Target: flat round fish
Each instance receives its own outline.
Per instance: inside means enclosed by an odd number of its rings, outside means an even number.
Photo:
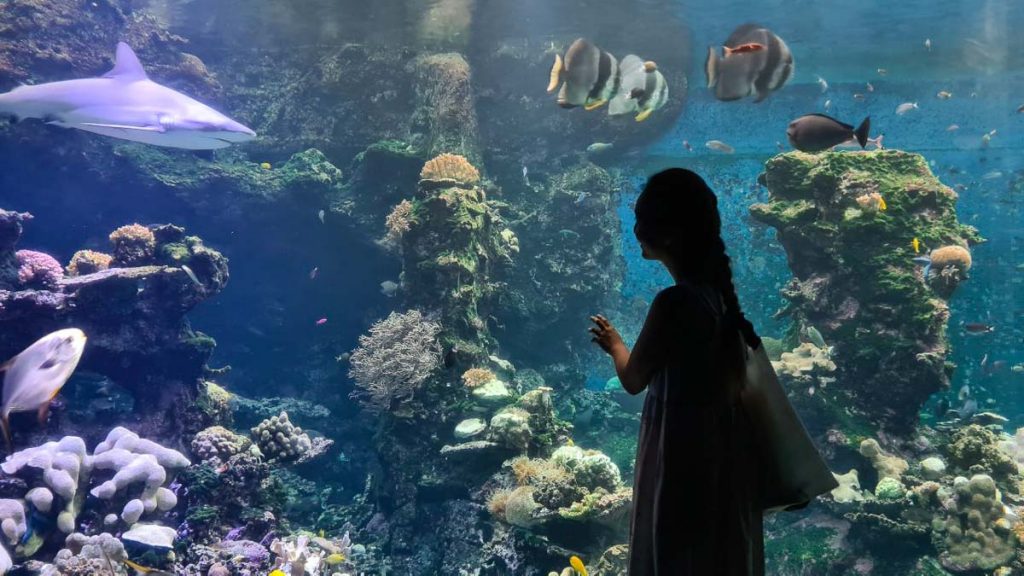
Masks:
[[[709,83],[713,82],[715,98],[724,101],[732,101],[756,94],[756,101],[761,101],[774,91],[782,87],[793,74],[793,60],[791,52],[785,42],[769,30],[756,24],[744,24],[736,29],[727,39],[723,45],[732,48],[748,44],[761,44],[765,49],[735,54],[727,57],[720,57],[715,49],[710,50],[707,66],[709,75],[714,68],[713,80],[709,76]]]
[[[564,60],[565,69],[564,82],[558,98],[560,104],[567,107],[585,105],[588,96],[594,88],[598,81],[600,73],[601,51],[597,46],[585,39],[579,37],[567,50]]]

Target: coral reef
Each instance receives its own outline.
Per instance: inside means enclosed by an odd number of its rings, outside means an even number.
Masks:
[[[437,339],[442,326],[416,309],[402,313],[392,312],[388,317],[374,324],[368,334],[359,337],[359,346],[351,353],[349,375],[359,387],[353,394],[366,408],[379,412],[385,412],[411,398],[420,386],[441,363],[441,351]]]
[[[269,459],[284,461],[296,460],[311,450],[313,446],[311,439],[302,429],[291,424],[287,413],[282,411],[279,415],[271,417],[250,430],[262,454],[266,455]]]
[[[31,538],[22,539],[26,532],[25,513],[19,500],[2,500],[3,531],[8,538],[19,543],[17,551],[20,556],[32,556],[47,540],[88,527],[104,527],[111,530],[134,525],[145,515],[164,514],[177,506],[177,495],[168,488],[176,472],[191,464],[181,453],[140,437],[127,429],[119,427],[111,430],[104,441],[97,445],[92,455],[88,454],[83,439],[68,437],[14,453],[0,467],[5,477],[22,479],[28,489],[23,498],[34,518]],[[89,556],[74,561],[69,557],[78,553],[69,538],[67,561],[94,565]]]
[[[78,250],[73,256],[66,269],[67,275],[72,277],[77,276],[86,275],[105,270],[109,268],[113,257],[107,254],[90,250]]]
[[[113,249],[113,257],[110,265],[116,267],[128,267],[144,265],[152,263],[156,247],[156,239],[152,230],[139,224],[130,224],[118,228],[108,236]]]
[[[870,461],[877,473],[879,479],[889,478],[899,481],[904,473],[909,467],[907,461],[895,455],[889,454],[883,450],[875,439],[866,439],[861,442],[859,449],[859,453]]]
[[[945,534],[944,549],[940,556],[940,561],[948,569],[960,572],[975,570],[992,570],[1004,564],[1015,556],[1015,539],[1009,522],[1004,517],[1004,507],[998,490],[991,477],[979,474],[970,478],[958,477],[954,482],[955,497],[954,504],[946,518],[935,523],[936,534]]]
[[[250,452],[253,457],[260,458],[262,454],[259,449],[249,438],[235,433],[221,426],[214,426],[203,430],[196,434],[191,443],[192,452],[201,459],[201,461],[215,468],[225,465],[235,456],[244,452]]]
[[[24,288],[40,288],[50,290],[56,289],[64,275],[63,267],[51,256],[41,252],[29,250],[19,250],[14,254],[18,267],[17,273],[19,285]]]
[[[471,188],[480,182],[480,172],[464,157],[456,154],[444,153],[433,158],[425,163],[420,173],[420,184],[421,188],[432,187],[458,187]]]
[[[950,463],[959,471],[972,474],[986,474],[998,480],[1006,480],[1009,476],[1018,474],[1018,466],[1011,456],[999,448],[999,438],[990,430],[978,424],[970,424],[953,432],[950,443],[945,447]]]
[[[936,179],[921,156],[896,150],[884,150],[859,154],[829,153],[814,155],[797,152],[779,154],[766,163],[763,181],[769,189],[769,201],[750,206],[752,218],[776,228],[794,277],[782,291],[789,303],[776,315],[792,317],[797,326],[816,326],[826,341],[832,343],[836,385],[818,394],[819,410],[825,413],[824,420],[841,421],[851,428],[885,427],[904,434],[916,424],[918,411],[930,395],[949,386],[948,345],[945,328],[950,310],[942,295],[929,288],[915,262],[911,239],[916,238],[927,248],[981,243],[977,230],[956,221],[956,193]],[[856,198],[877,192],[887,205],[887,210],[864,211]],[[850,414],[836,415],[830,406],[841,406]]]
[[[162,437],[171,429],[190,425],[191,415],[182,414],[195,396],[200,375],[214,344],[212,340],[189,329],[184,315],[200,302],[217,294],[226,284],[228,275],[226,258],[202,244],[198,238],[184,236],[183,229],[171,226],[156,226],[148,230],[156,240],[155,253],[146,266],[115,268],[61,279],[48,291],[13,291],[0,289],[0,355],[8,359],[43,334],[68,325],[79,327],[89,336],[89,349],[79,369],[104,375],[128,391],[135,398],[134,406],[152,416],[142,420],[140,431],[149,436]],[[49,273],[59,279],[64,270],[55,261],[48,264]],[[24,218],[18,218],[16,227],[9,228],[12,249]],[[176,261],[162,255],[169,247],[179,246]],[[0,253],[0,262],[14,261],[13,253]],[[182,267],[187,263],[198,284]]]

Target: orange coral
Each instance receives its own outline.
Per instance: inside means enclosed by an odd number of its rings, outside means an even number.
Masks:
[[[932,251],[930,255],[931,265],[934,270],[938,270],[949,267],[955,267],[962,272],[968,272],[972,265],[972,258],[970,252],[964,247],[958,245],[942,246]]]
[[[156,242],[153,232],[148,228],[139,224],[132,224],[118,228],[108,236],[113,246],[113,266],[136,266],[150,263],[155,252]]]
[[[864,194],[857,197],[856,201],[861,208],[867,210],[877,210],[880,208],[882,201],[881,195],[877,192],[873,192],[868,194]]]
[[[489,496],[487,503],[487,507],[491,514],[498,518],[504,519],[506,505],[513,490],[505,489],[498,489]]]
[[[446,185],[467,186],[472,186],[480,181],[480,173],[464,156],[444,153],[426,162],[420,173],[421,183],[426,182]]]
[[[495,374],[490,370],[483,368],[470,368],[463,373],[462,380],[465,386],[472,389],[484,384],[496,378]]]
[[[90,250],[79,250],[73,256],[66,269],[68,276],[77,276],[89,274],[108,269],[112,259],[110,255]]]
[[[543,481],[547,482],[568,481],[570,477],[569,472],[561,465],[551,460],[539,459],[531,459],[523,455],[510,461],[510,467],[518,485],[523,486],[534,482]]]

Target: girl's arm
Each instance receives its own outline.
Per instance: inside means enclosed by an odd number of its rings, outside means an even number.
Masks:
[[[591,320],[597,325],[589,329],[594,335],[593,339],[612,357],[618,377],[624,389],[631,394],[638,394],[646,388],[654,375],[665,363],[672,336],[671,331],[674,312],[669,290],[662,290],[654,299],[649,310],[643,327],[631,352],[616,330],[606,318],[601,315],[592,316]]]

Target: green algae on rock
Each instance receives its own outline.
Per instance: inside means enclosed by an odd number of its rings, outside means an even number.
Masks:
[[[828,420],[854,420],[903,432],[915,427],[918,411],[931,394],[949,386],[947,323],[949,311],[946,301],[927,286],[915,262],[914,237],[928,250],[945,245],[969,246],[984,241],[974,228],[957,222],[955,192],[935,179],[922,156],[896,150],[812,155],[796,152],[777,155],[766,163],[764,180],[769,190],[769,202],[750,206],[752,217],[777,229],[794,276],[782,292],[789,303],[778,315],[793,317],[796,326],[815,326],[833,347],[836,384],[818,391],[818,407],[829,414],[840,406],[849,411],[843,418],[832,413]],[[881,209],[877,198],[884,199],[885,209]]]

